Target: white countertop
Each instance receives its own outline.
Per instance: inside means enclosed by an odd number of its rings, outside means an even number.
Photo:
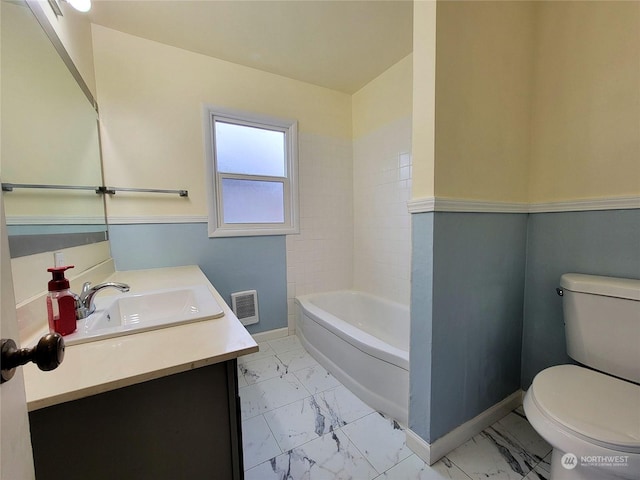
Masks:
[[[32,363],[24,366],[26,398],[29,411],[143,382],[149,380],[229,360],[258,350],[257,344],[197,266],[116,272],[104,281],[124,282],[131,286],[131,293],[167,288],[202,284],[207,285],[215,299],[225,312],[223,317],[81,344],[66,347],[64,361],[55,371],[42,372]],[[100,296],[118,294],[117,290],[105,290]]]

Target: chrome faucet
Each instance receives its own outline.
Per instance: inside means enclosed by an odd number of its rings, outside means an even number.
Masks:
[[[115,288],[122,292],[128,292],[130,288],[127,284],[115,282],[108,282],[96,285],[92,287],[90,282],[86,282],[83,286],[82,291],[77,300],[76,307],[76,316],[77,320],[86,318],[95,311],[94,296],[101,290],[107,288]]]

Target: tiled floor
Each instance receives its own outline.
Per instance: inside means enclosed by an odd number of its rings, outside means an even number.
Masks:
[[[521,409],[516,410],[452,452],[433,466],[428,466],[406,447],[404,429],[393,420],[375,411],[361,401],[325,370],[304,350],[296,336],[260,343],[260,352],[239,358],[239,369],[245,476],[246,480],[308,480],[364,479],[393,480],[417,479],[421,480],[450,479],[460,480],[479,479],[548,480],[551,448],[528,424]]]

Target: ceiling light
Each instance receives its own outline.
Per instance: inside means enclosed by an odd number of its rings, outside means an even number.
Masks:
[[[48,0],[48,2],[57,17],[64,16],[60,6],[60,2],[65,1],[71,5],[75,10],[82,12],[88,12],[91,8],[91,0]]]
[[[88,12],[91,8],[91,0],[67,0],[67,2],[77,10],[81,12]]]

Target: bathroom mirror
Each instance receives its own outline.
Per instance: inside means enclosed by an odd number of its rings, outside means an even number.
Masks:
[[[32,8],[24,2],[1,0],[1,160],[0,169],[11,254],[12,258],[106,240],[107,232],[103,195],[95,192],[96,187],[103,185],[97,114],[94,99],[52,29],[47,34],[35,16],[43,16],[37,5]],[[48,186],[88,187],[84,189],[45,188]],[[44,188],[20,188],[25,185],[38,185]]]

